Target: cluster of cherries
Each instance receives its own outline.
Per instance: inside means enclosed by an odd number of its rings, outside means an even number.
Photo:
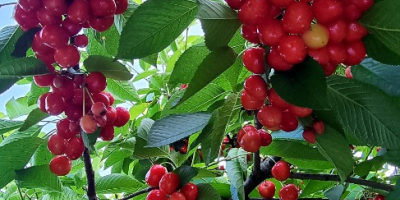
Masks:
[[[180,182],[179,176],[175,173],[171,172],[168,173],[166,168],[161,165],[153,165],[146,174],[145,179],[146,183],[150,186],[157,189],[155,189],[148,193],[146,200],[196,200],[198,195],[198,188],[195,184],[191,183],[186,184],[181,188],[179,188]]]
[[[102,32],[107,30],[114,24],[114,15],[121,14],[126,11],[128,4],[128,0],[19,0],[15,10],[14,18],[24,31],[34,28],[40,28],[40,31],[35,34],[32,44],[32,48],[35,53],[36,57],[46,63],[49,69],[53,72],[52,64],[57,63],[60,67],[65,68],[72,67],[78,64],[80,59],[80,55],[78,47],[83,48],[88,45],[88,39],[86,35],[78,35],[82,28],[91,28],[97,31]]]
[[[66,118],[57,122],[57,133],[49,138],[47,145],[50,152],[57,156],[50,161],[50,170],[55,174],[61,176],[68,174],[71,169],[71,160],[75,160],[82,156],[85,148],[83,141],[80,134],[81,130],[88,134],[96,132],[98,128],[101,128],[100,133],[100,138],[107,141],[114,139],[114,127],[119,127],[123,126],[129,121],[130,115],[128,111],[122,107],[111,107],[114,103],[114,97],[109,93],[104,91],[107,85],[105,76],[99,72],[93,72],[88,75],[84,74],[58,74],[56,73],[38,76],[34,77],[34,83],[40,87],[51,87],[51,91],[41,95],[38,100],[38,106],[42,111],[54,116],[64,113]]]

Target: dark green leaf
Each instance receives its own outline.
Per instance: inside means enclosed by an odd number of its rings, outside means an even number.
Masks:
[[[35,28],[29,29],[29,30],[25,32],[20,36],[15,44],[14,50],[11,55],[14,57],[19,58],[27,57],[26,56],[26,54],[29,48],[30,48],[35,34],[41,30],[40,26]]]
[[[221,200],[221,198],[217,191],[214,188],[214,187],[208,184],[207,184],[201,183],[203,184],[197,184],[198,189],[198,193],[197,200]]]
[[[20,127],[24,122],[22,121],[16,121],[0,119],[0,135],[4,134],[8,132],[16,129]]]
[[[340,200],[340,198],[345,190],[345,187],[343,185],[339,185],[335,187],[328,190],[325,194],[326,197],[330,200]]]
[[[310,58],[309,57],[306,61],[296,66],[291,70],[287,72],[275,72],[271,79],[272,85],[276,92],[285,100],[289,103],[299,106],[304,107],[316,109],[327,108],[327,94],[325,76],[323,71],[320,65],[315,61]]]
[[[140,98],[132,82],[122,81],[115,81],[117,80],[108,79],[107,82],[107,87],[112,94],[116,97],[122,100],[127,101],[136,102],[140,102]]]
[[[0,64],[11,60],[14,59],[11,55],[14,49],[15,44],[16,44],[18,39],[23,33],[23,31],[19,28],[20,27],[16,25],[14,26],[7,26],[1,29],[0,32]]]
[[[48,113],[45,113],[38,108],[37,108],[33,110],[29,113],[29,114],[27,118],[24,122],[24,124],[20,127],[19,131],[24,131],[31,127],[32,126],[36,124],[42,120],[50,116]]]
[[[385,161],[391,164],[398,166],[400,166],[400,159],[398,155],[400,154],[400,149],[387,149],[387,151],[385,155],[383,156]]]
[[[144,118],[141,122],[139,127],[138,127],[136,139],[135,151],[133,152],[133,156],[140,158],[161,157],[165,157],[169,156],[169,151],[167,146],[165,146],[158,148],[149,148],[144,146],[149,142],[147,142],[148,134],[150,130],[154,123],[154,121],[150,119]]]
[[[372,34],[369,34],[363,38],[364,43],[367,49],[367,51],[368,57],[373,58],[376,60],[386,64],[399,65],[400,63],[400,56],[398,51],[397,53],[390,49],[386,46]]]
[[[363,178],[366,178],[369,174],[369,172],[373,170],[377,170],[381,169],[382,165],[384,164],[384,160],[382,156],[377,156],[379,157],[374,157],[373,159],[362,162],[358,164],[354,170],[354,173],[359,176]]]
[[[300,195],[300,197],[305,197],[316,192],[327,189],[334,186],[337,183],[333,182],[323,181],[314,180],[310,180],[306,185],[304,189],[302,191]]]
[[[15,59],[11,61],[5,62],[0,65],[0,79],[11,79],[20,78],[28,76],[39,75],[48,73],[48,68],[47,70],[46,64],[35,58],[30,57],[26,58],[23,58]]]
[[[229,179],[231,183],[231,189],[233,186],[234,190],[231,190],[232,194],[232,196],[237,196],[238,198],[236,199],[240,200],[244,200],[245,199],[244,186],[244,172],[242,171],[242,167],[239,165],[241,164],[238,158],[237,158],[239,154],[239,149],[234,148],[236,149],[231,149],[228,153],[228,157],[232,158],[234,158],[226,162],[226,171]]]
[[[136,191],[144,185],[138,181],[130,176],[122,174],[111,174],[100,178],[96,180],[96,191],[100,194],[110,194],[126,192],[132,192]]]
[[[125,66],[117,61],[113,61],[113,59],[102,56],[90,56],[84,61],[84,65],[88,72],[99,71],[101,72],[108,78],[116,80],[129,80],[132,78],[132,74],[129,72]]]
[[[157,65],[158,55],[156,52],[155,54],[153,54],[141,59],[143,61],[153,66],[156,66]]]
[[[396,185],[393,191],[388,194],[385,197],[386,200],[397,200],[400,195],[400,184],[399,180],[396,184]]]
[[[83,140],[85,147],[89,149],[90,150],[92,150],[93,145],[96,143],[97,139],[98,138],[100,134],[101,128],[97,128],[97,129],[94,133],[88,134],[83,131],[81,131],[82,140]]]
[[[148,135],[148,142],[147,147],[159,147],[164,145],[169,144],[189,136],[201,130],[205,127],[211,116],[211,114],[207,113],[191,113],[193,114],[171,115],[166,117],[162,119],[155,122],[153,126],[152,126]]]
[[[225,48],[220,48],[212,52],[205,58],[196,71],[194,75],[189,84],[189,86],[186,91],[180,102],[181,103],[185,101],[198,92],[207,85],[229,68],[236,60],[236,55],[232,48],[227,47],[223,47]]]
[[[400,124],[392,119],[400,118],[400,108],[395,101],[382,91],[372,86],[350,79],[343,78],[343,77],[332,76],[326,80],[328,80],[329,98],[333,109],[337,117],[340,121],[344,128],[346,130],[355,137],[366,144],[394,149],[399,147],[400,141]]]
[[[119,33],[121,33],[123,28],[124,27],[126,23],[129,18],[137,8],[140,5],[132,1],[129,1],[129,4],[127,9],[124,13],[120,15],[116,15],[114,16],[115,18],[114,22],[117,29]]]
[[[46,163],[46,165],[30,167],[25,169],[17,170],[15,179],[19,187],[24,188],[32,189],[39,188],[52,191],[61,191],[62,187],[61,182],[58,177],[51,172],[49,167]]]
[[[117,58],[133,59],[131,58],[142,58],[151,55],[160,51],[167,47],[170,43],[174,41],[193,20],[197,12],[197,5],[195,2],[187,0],[149,0],[140,5],[130,17],[123,29],[120,39],[120,44]]]
[[[174,170],[173,172],[179,175],[180,185],[179,189],[188,183],[198,174],[199,170],[196,168],[190,166],[184,165],[182,165],[182,166]]]
[[[205,0],[199,0],[199,11],[197,17],[200,21],[205,34],[205,42],[208,48],[212,50],[222,47],[227,45],[241,24],[238,18],[237,12],[234,11],[228,7],[215,1]]]
[[[2,79],[4,80],[0,80],[0,94],[6,91],[14,85],[19,79]]]

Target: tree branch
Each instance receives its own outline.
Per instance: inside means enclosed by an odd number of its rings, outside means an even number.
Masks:
[[[18,3],[15,2],[10,2],[8,3],[0,4],[0,8],[4,6],[10,5],[14,5]]]
[[[257,153],[254,153],[253,157],[254,161],[252,162],[254,162],[254,166],[253,173],[255,174],[259,174],[261,170],[260,171],[261,160],[259,151],[255,152]],[[257,117],[257,115],[258,111],[255,111],[254,114],[254,119],[255,127],[257,130],[262,129],[263,126],[259,121]]]
[[[340,182],[341,180],[339,175],[325,174],[318,174],[298,173],[292,173],[290,177],[291,178],[305,180],[311,180],[332,181],[336,181]],[[357,178],[349,177],[344,181],[346,182],[366,186],[387,191],[392,191],[394,188],[394,186],[389,184],[375,182]]]
[[[92,165],[90,155],[89,149],[87,148],[85,148],[83,155],[83,157],[85,168],[87,179],[88,188],[87,189],[87,195],[89,200],[98,200],[96,193],[95,184],[95,176]]]
[[[127,200],[133,198],[142,194],[148,193],[149,192],[157,188],[149,187],[148,188],[141,190],[135,193],[129,195],[120,199],[121,200]]]

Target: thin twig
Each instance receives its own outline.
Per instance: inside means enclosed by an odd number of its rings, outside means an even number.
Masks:
[[[149,192],[157,188],[149,187],[148,188],[141,190],[135,193],[129,195],[120,199],[121,200],[127,200],[133,198],[142,194],[148,193]]]
[[[98,200],[96,193],[95,184],[95,176],[92,165],[90,155],[89,149],[87,148],[85,148],[83,155],[84,164],[87,178],[87,182],[88,186],[87,191],[87,195],[89,200]]]
[[[260,154],[258,150],[256,153],[255,152],[253,157],[254,167],[253,172],[256,176],[257,175],[262,172],[260,170],[261,161]],[[254,119],[255,127],[257,130],[262,129],[263,126],[262,125],[259,121],[257,117],[257,115],[258,111],[255,111],[254,115]]]
[[[13,5],[18,4],[15,2],[10,2],[8,3],[0,4],[0,8],[4,6]]]
[[[24,200],[25,199],[22,194],[22,192],[19,186],[17,186],[18,191],[21,198],[21,200]]]

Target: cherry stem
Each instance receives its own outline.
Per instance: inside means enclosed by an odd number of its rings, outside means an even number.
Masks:
[[[90,93],[87,88],[88,87],[84,87],[84,89],[87,93],[92,103],[93,105],[94,103],[94,101]]]
[[[261,168],[261,160],[259,151],[255,152],[253,157],[254,161],[253,160],[254,164],[254,168],[252,173],[256,174],[257,176],[260,172],[261,174],[260,166]],[[255,111],[254,114],[254,118],[255,128],[258,130],[262,129],[263,126],[262,125],[259,121],[257,117],[257,115],[258,111]]]
[[[8,3],[0,4],[0,8],[4,6],[13,5],[18,4],[15,2],[10,2]]]
[[[149,192],[157,188],[149,187],[147,188],[146,188],[135,193],[133,193],[127,196],[120,199],[121,200],[127,200],[133,198],[142,194],[148,193]]]
[[[85,148],[83,155],[84,164],[86,173],[88,186],[87,191],[87,195],[89,200],[98,200],[98,198],[96,194],[95,181],[95,174],[92,165],[91,160],[90,153],[88,148]]]
[[[85,109],[86,103],[86,102],[85,99],[86,101],[85,95],[86,91],[86,87],[83,87],[83,117],[86,113]]]

